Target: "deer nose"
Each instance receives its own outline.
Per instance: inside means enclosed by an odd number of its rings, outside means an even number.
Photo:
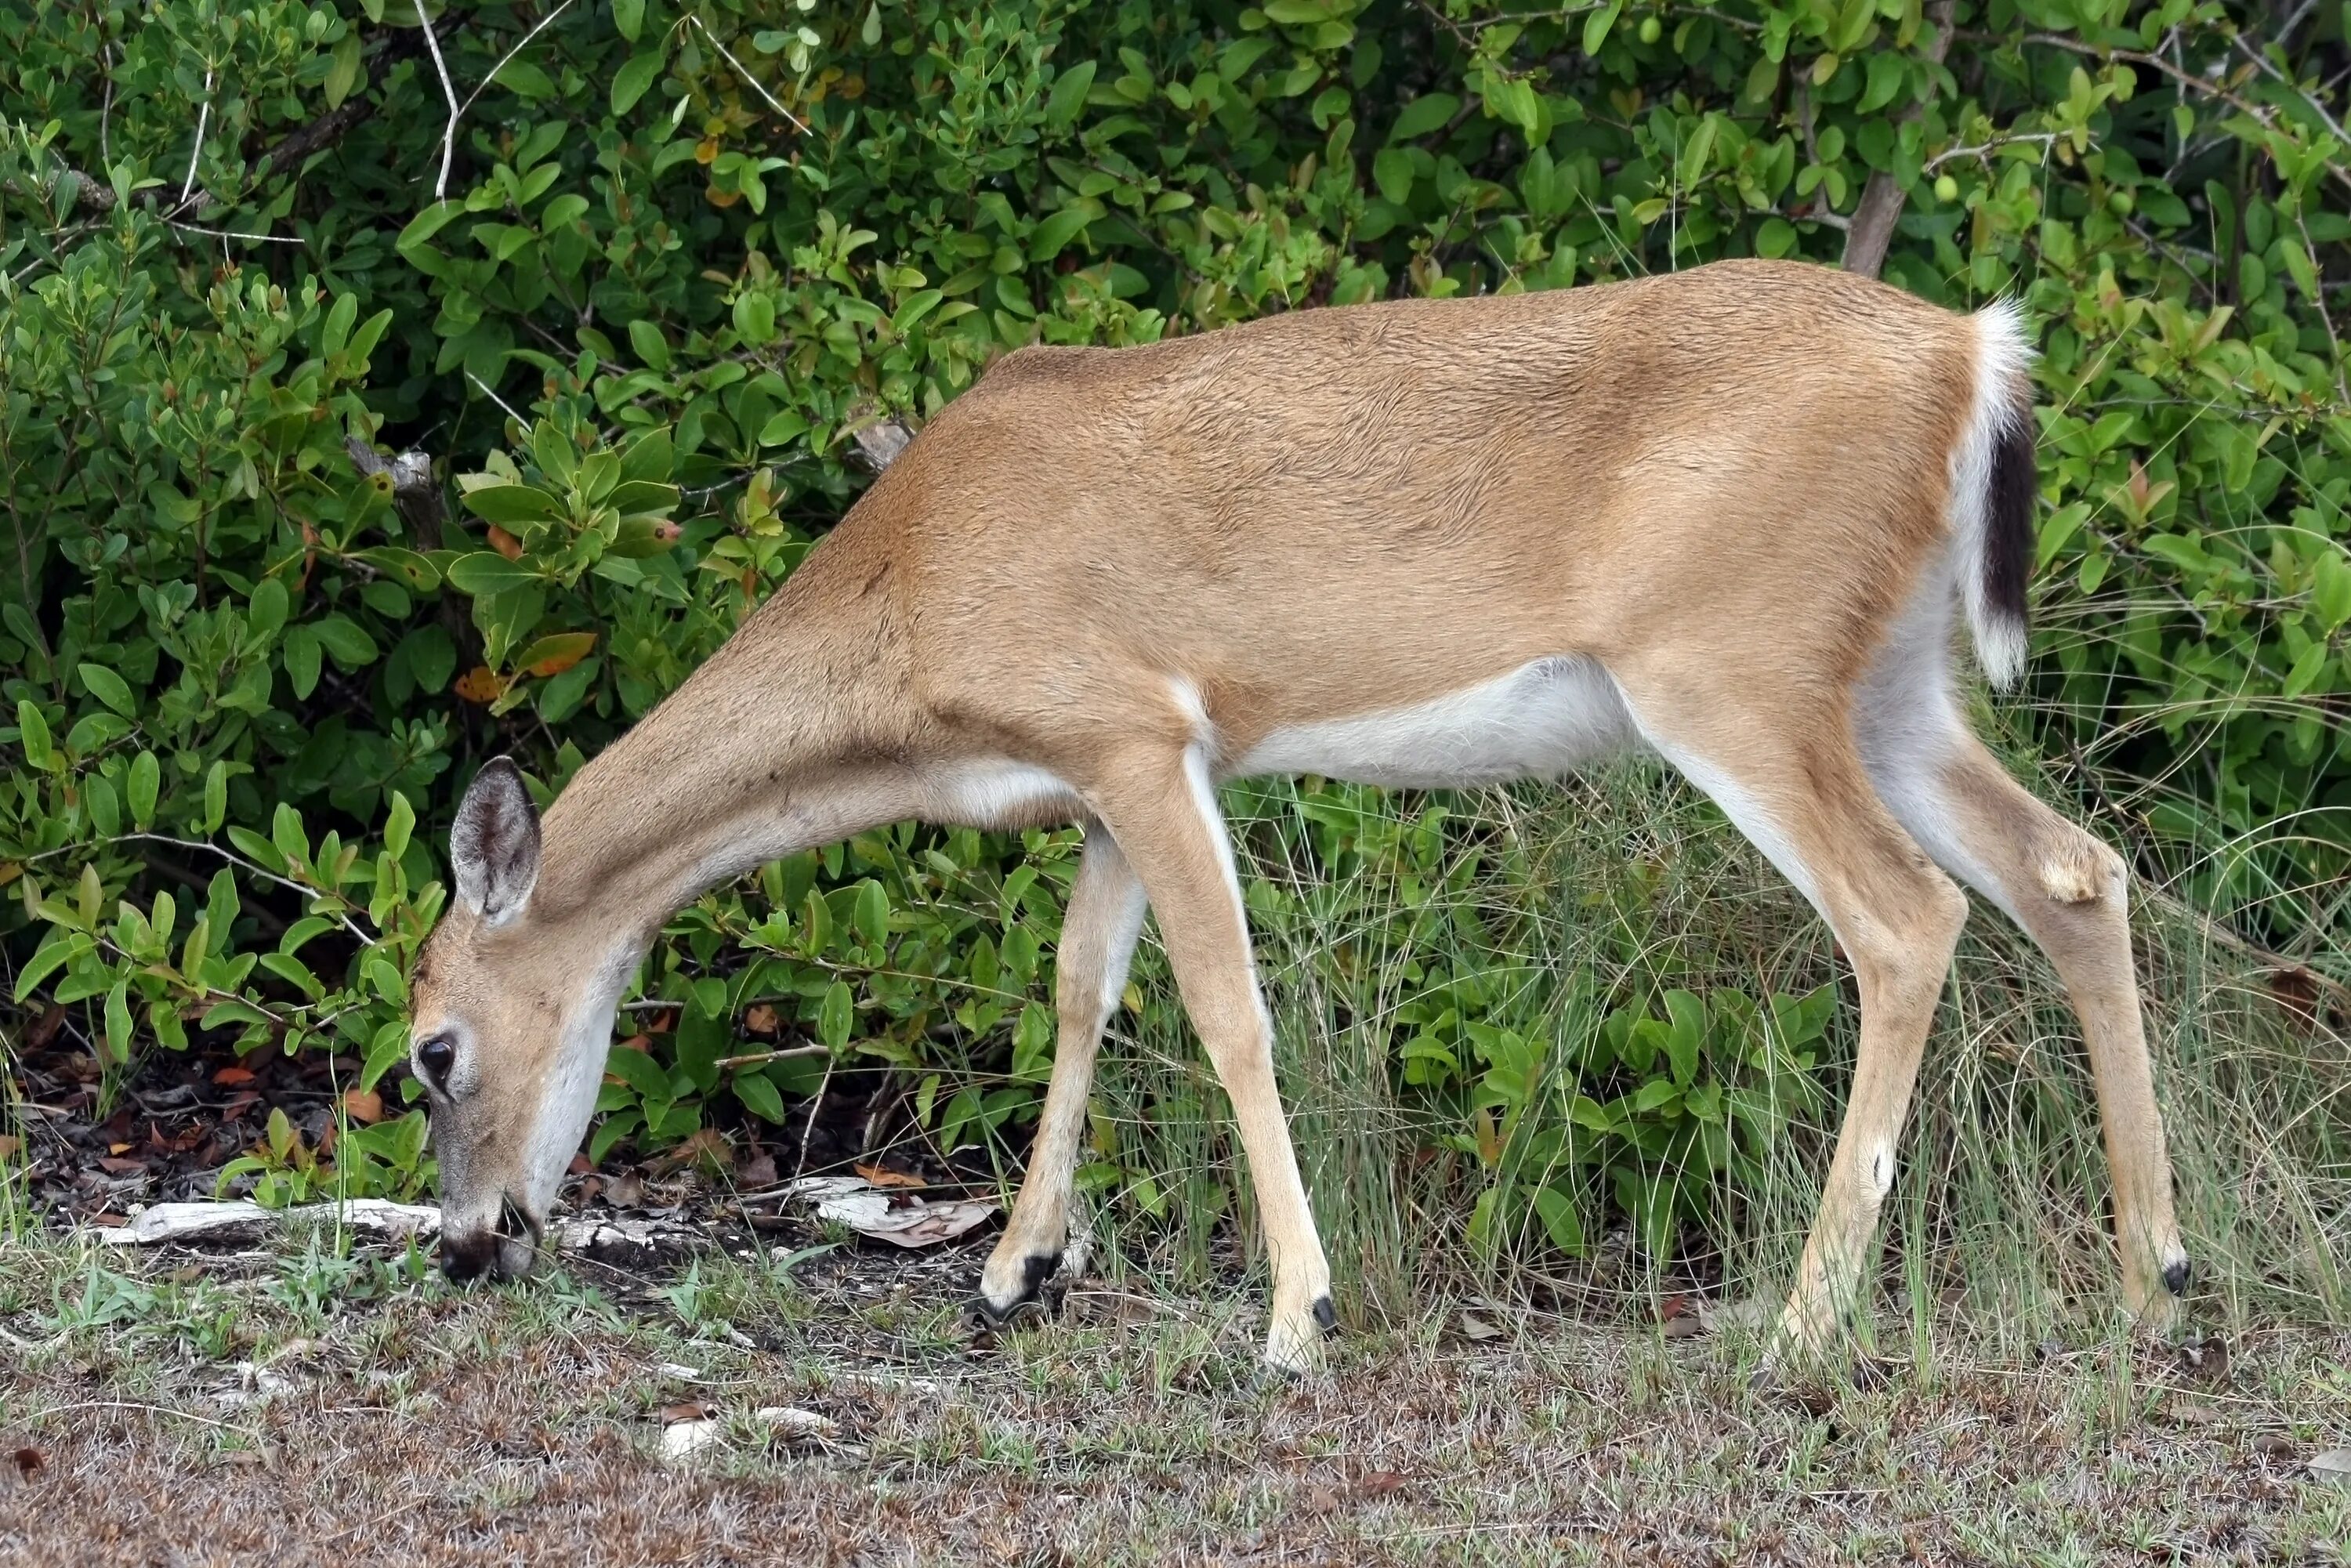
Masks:
[[[495,1231],[485,1229],[462,1236],[444,1234],[441,1239],[440,1264],[444,1274],[454,1282],[463,1283],[476,1278],[492,1265],[502,1239]]]

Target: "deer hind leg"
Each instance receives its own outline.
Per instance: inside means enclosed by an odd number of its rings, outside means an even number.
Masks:
[[[1271,1021],[1260,994],[1228,839],[1202,755],[1196,746],[1176,754],[1131,758],[1098,784],[1092,799],[1147,893],[1185,1006],[1232,1105],[1257,1197],[1273,1277],[1272,1310],[1264,1354],[1270,1366],[1286,1373],[1306,1373],[1321,1364],[1323,1335],[1335,1325],[1328,1270],[1288,1130],[1273,1071]]]
[[[1066,1240],[1077,1154],[1085,1128],[1093,1065],[1102,1030],[1118,1005],[1145,910],[1144,888],[1107,828],[1089,823],[1080,865],[1065,913],[1056,960],[1058,1031],[1056,1054],[1031,1157],[1008,1226],[984,1270],[978,1307],[999,1322],[1034,1299],[1060,1265]]]
[[[1898,720],[1864,724],[1872,770],[1889,806],[1935,860],[2004,910],[2050,956],[2078,1015],[2093,1071],[2112,1177],[2125,1305],[2158,1333],[2170,1325],[2189,1281],[2189,1265],[2175,1218],[2171,1171],[2154,1087],[2133,963],[2125,863],[2114,851],[2038,800],[2008,775],[1938,687],[1903,703]]]
[[[1861,1005],[1860,1042],[1850,1099],[1815,1219],[1778,1328],[1774,1349],[1803,1358],[1825,1357],[1841,1343],[1896,1169],[1896,1148],[1926,1040],[1967,911],[1965,894],[1930,863],[1880,802],[1852,743],[1844,714],[1836,705],[1796,703],[1771,711],[1725,689],[1668,700],[1628,691],[1644,733],[1655,747],[1708,794],[1821,911],[1853,965]]]

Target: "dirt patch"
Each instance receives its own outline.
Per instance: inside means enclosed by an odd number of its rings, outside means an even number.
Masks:
[[[670,1268],[578,1261],[525,1285],[459,1293],[405,1254],[256,1251],[202,1260],[19,1246],[0,1256],[6,1365],[0,1380],[0,1557],[14,1562],[238,1563],[356,1557],[442,1563],[1006,1563],[2328,1562],[2351,1514],[2351,1489],[2313,1476],[2307,1461],[2351,1430],[2350,1340],[2303,1333],[2240,1334],[2196,1364],[2119,1343],[2048,1344],[2013,1364],[1945,1354],[1855,1386],[1756,1392],[1734,1342],[1479,1313],[1479,1340],[1447,1314],[1410,1332],[1343,1339],[1329,1378],[1294,1385],[1263,1379],[1253,1360],[1262,1319],[1254,1291],[1190,1300],[1104,1281],[1080,1281],[1050,1326],[976,1342],[957,1323],[985,1241],[914,1253],[852,1244],[778,1266],[823,1239],[789,1222]],[[664,1437],[678,1422],[700,1423],[689,1445]]]

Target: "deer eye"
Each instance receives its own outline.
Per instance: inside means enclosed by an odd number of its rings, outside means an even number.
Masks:
[[[415,1064],[419,1074],[429,1087],[445,1092],[448,1077],[455,1065],[456,1051],[454,1044],[447,1037],[436,1036],[418,1044],[415,1053]]]

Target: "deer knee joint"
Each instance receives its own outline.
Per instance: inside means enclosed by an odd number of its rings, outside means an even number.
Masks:
[[[2080,904],[2121,895],[2126,871],[2121,859],[2112,849],[2085,834],[2074,834],[2051,848],[2043,858],[2038,871],[2043,892],[2051,900],[2070,904]]]

